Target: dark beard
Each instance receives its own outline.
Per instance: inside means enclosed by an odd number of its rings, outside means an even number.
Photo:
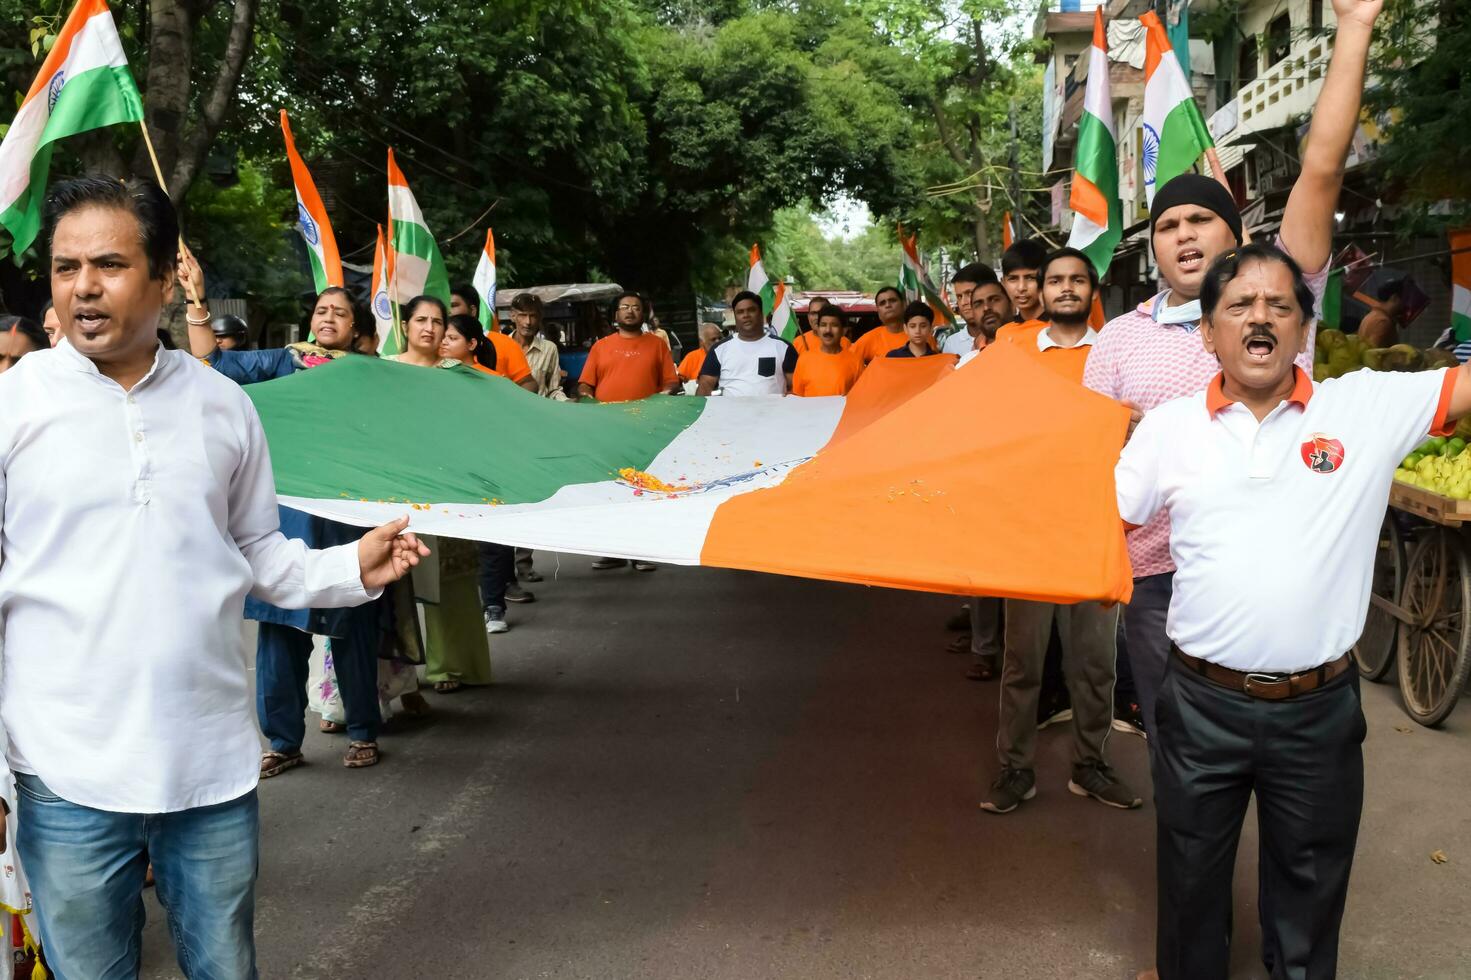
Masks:
[[[1077,314],[1047,311],[1047,316],[1051,322],[1066,327],[1075,327],[1087,325],[1089,318],[1089,312],[1086,308]]]

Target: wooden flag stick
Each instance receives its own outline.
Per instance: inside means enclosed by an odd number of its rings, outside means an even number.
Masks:
[[[147,127],[146,120],[139,119],[139,123],[145,145],[159,185],[167,194],[167,183],[162,173],[161,167]],[[190,304],[201,308],[205,306],[202,298],[197,293],[197,284],[191,280],[185,288],[186,297]],[[179,239],[179,247],[181,254],[192,255],[181,233]]]
[[[1205,150],[1205,156],[1212,174],[1217,181],[1234,197],[1226,177],[1225,171],[1219,160],[1216,149],[1212,146]],[[1252,241],[1250,235],[1243,225],[1242,232],[1242,244],[1248,244]]]

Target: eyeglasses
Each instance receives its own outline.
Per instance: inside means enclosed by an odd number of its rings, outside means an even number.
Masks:
[[[634,311],[641,311],[641,306],[634,304],[630,304],[626,305],[620,305],[616,308],[619,312]]]

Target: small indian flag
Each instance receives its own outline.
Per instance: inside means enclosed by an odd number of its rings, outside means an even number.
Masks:
[[[14,253],[20,253],[34,241],[43,222],[41,213],[52,147],[57,140],[110,125],[144,120],[143,107],[106,0],[80,0],[66,21],[0,145],[0,224],[12,233]]]
[[[934,315],[936,328],[954,325],[957,319],[945,302],[941,293],[932,280],[918,253],[916,236],[905,237],[901,226],[899,231],[902,255],[899,285],[907,301],[922,300],[930,307]]]
[[[371,304],[380,356],[400,353],[405,347],[399,328],[390,287],[393,267],[392,255],[387,247],[383,227],[380,223],[377,227],[377,238],[375,250],[372,280]]]
[[[784,282],[778,281],[775,286],[774,309],[771,320],[772,331],[782,339],[791,342],[796,338],[799,332],[799,322],[792,307],[791,292]]]
[[[1156,191],[1174,177],[1191,170],[1205,151],[1215,145],[1163,25],[1151,10],[1138,18],[1146,26],[1145,87],[1142,121],[1143,133],[1143,160],[1147,199],[1151,202]]]
[[[769,316],[773,314],[775,307],[776,288],[767,275],[761,255],[759,244],[753,244],[750,251],[748,275],[746,289],[761,296],[764,314]]]
[[[487,333],[498,330],[498,322],[495,310],[497,276],[493,230],[488,228],[485,245],[479,259],[473,278],[473,284],[480,298],[479,320]]]
[[[1089,52],[1089,64],[1083,108],[1078,126],[1075,172],[1070,191],[1069,205],[1075,216],[1067,245],[1086,253],[1100,277],[1107,273],[1115,249],[1123,235],[1122,208],[1118,192],[1118,169],[1116,139],[1114,130],[1106,36],[1101,8],[1096,8],[1093,40]]]
[[[1014,227],[1011,212],[1008,211],[1003,214],[1002,238],[1002,247],[1003,251],[1011,247],[1014,240]]]
[[[331,286],[344,286],[344,279],[335,237],[324,206],[310,174],[295,145],[286,110],[280,110],[280,123],[293,179],[298,208],[297,227],[307,246],[313,273],[314,287],[318,293]]]
[[[389,246],[394,254],[394,303],[402,304],[421,294],[434,296],[449,304],[450,288],[445,263],[414,196],[396,163],[393,150],[388,149]]]
[[[1471,228],[1454,230],[1448,235],[1452,258],[1452,325],[1457,339],[1462,341],[1471,340]]]

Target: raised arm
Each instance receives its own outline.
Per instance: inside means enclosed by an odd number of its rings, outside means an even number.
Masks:
[[[1359,121],[1366,66],[1374,22],[1381,11],[1383,0],[1332,0],[1338,23],[1335,43],[1328,70],[1313,113],[1299,175],[1290,194],[1281,225],[1281,239],[1305,271],[1315,272],[1324,268],[1330,256],[1335,213],[1341,188],[1346,157]]]
[[[209,311],[205,299],[205,284],[202,270],[192,252],[181,247],[177,260],[177,278],[186,298],[186,320],[191,354],[199,359],[207,357],[218,347],[211,324]]]

